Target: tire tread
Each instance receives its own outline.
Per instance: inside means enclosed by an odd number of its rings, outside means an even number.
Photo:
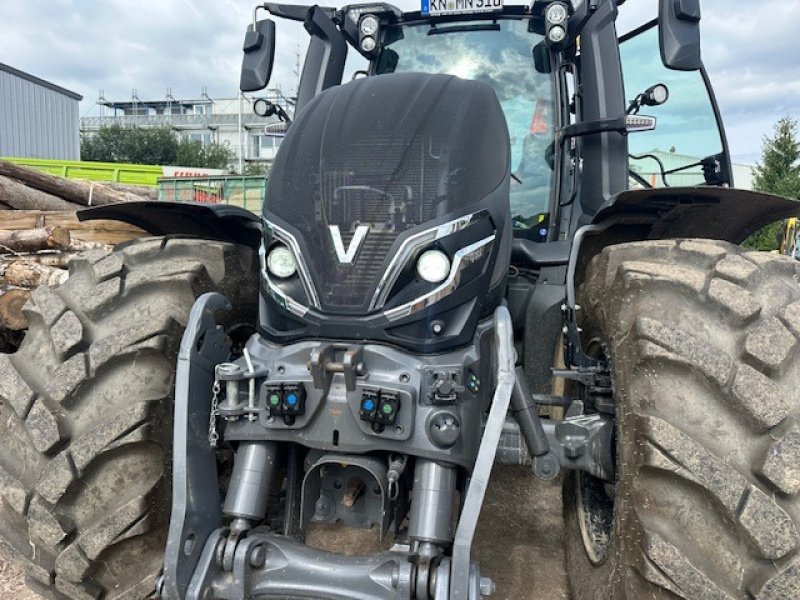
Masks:
[[[149,238],[126,244],[109,256],[102,252],[87,252],[70,263],[70,278],[58,288],[38,288],[24,309],[31,327],[17,354],[0,356],[0,412],[6,402],[24,428],[38,468],[24,470],[24,478],[0,468],[0,509],[19,518],[5,520],[14,533],[3,535],[27,570],[29,585],[45,597],[64,599],[138,600],[151,594],[160,565],[168,516],[169,484],[165,479],[171,440],[171,394],[177,348],[192,303],[201,293],[217,289],[227,294],[240,314],[252,319],[256,296],[256,261],[252,253],[232,244],[175,238]],[[148,476],[130,483],[118,495],[92,501],[92,483],[104,469],[124,469],[126,465],[146,465]],[[140,461],[152,461],[157,451],[162,463],[157,471]],[[13,466],[14,456],[2,457],[5,447],[0,444],[0,464]],[[118,392],[125,389],[133,391],[129,398]],[[130,547],[135,552],[129,560],[124,557]],[[139,371],[147,366],[147,379]]]
[[[800,395],[800,362],[797,349],[800,329],[800,264],[782,257],[745,251],[724,241],[684,240],[631,243],[608,247],[592,260],[579,293],[579,303],[585,307],[587,338],[598,337],[609,344],[616,379],[625,391],[617,412],[623,427],[621,456],[635,459],[623,476],[624,501],[616,523],[622,525],[614,555],[615,574],[605,574],[608,598],[763,599],[800,597]],[[709,502],[696,502],[693,511],[711,511],[701,531],[684,532],[680,502],[669,502],[670,484],[678,495],[692,488]],[[692,540],[692,536],[725,540],[727,556],[735,555],[737,560],[713,561]],[[591,597],[588,583],[570,581],[575,600]],[[678,405],[678,396],[684,402],[706,402],[705,423],[688,405]],[[654,503],[646,486],[657,481],[662,498]],[[567,553],[577,552],[578,544],[569,543]],[[724,523],[726,531],[713,531]],[[715,419],[713,411],[725,413]]]

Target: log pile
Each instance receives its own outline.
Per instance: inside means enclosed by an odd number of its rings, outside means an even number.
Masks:
[[[148,188],[65,179],[0,160],[0,352],[12,351],[19,343],[28,324],[22,309],[38,285],[59,285],[70,276],[67,269],[69,261],[83,251],[90,250],[110,252],[114,245],[141,236],[144,232],[132,226],[116,221],[77,221],[76,212],[85,207],[157,199],[157,191]]]
[[[27,321],[22,309],[31,296],[31,290],[40,285],[54,285],[62,283],[68,276],[68,272],[62,268],[45,263],[60,256],[62,252],[70,250],[71,238],[69,230],[55,226],[20,230],[0,230],[0,350],[6,351],[17,346],[27,326]],[[46,262],[38,262],[43,258]]]
[[[125,202],[151,200],[150,191],[132,186],[111,185],[104,183],[67,179],[31,169],[6,161],[0,160],[0,209],[51,210],[75,210],[88,206],[100,206]]]

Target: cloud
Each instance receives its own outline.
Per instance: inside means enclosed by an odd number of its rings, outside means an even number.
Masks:
[[[96,113],[95,102],[100,89],[108,99],[128,100],[134,87],[140,98],[163,98],[169,86],[176,97],[191,98],[199,96],[204,85],[212,97],[236,97],[243,33],[252,16],[254,0],[30,0],[0,2],[0,20],[4,25],[0,43],[0,60],[85,95],[81,114]],[[702,0],[704,56],[727,127],[733,154],[751,160],[759,156],[762,136],[771,132],[773,122],[787,114],[800,118],[800,70],[797,66],[797,31],[800,24],[800,2],[760,0],[757,10],[731,0]],[[281,20],[278,24],[277,56],[272,82],[292,94],[296,85],[296,53],[304,55],[308,37],[300,24]],[[657,0],[628,0],[620,9],[620,31],[624,31],[656,15]],[[402,0],[396,4],[407,11],[419,8],[419,2]]]

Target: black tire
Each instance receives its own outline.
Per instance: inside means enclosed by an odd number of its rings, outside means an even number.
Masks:
[[[633,243],[607,248],[591,262],[580,295],[587,341],[601,342],[611,360],[617,404],[617,480],[614,494],[588,477],[566,476],[565,515],[568,574],[573,599],[742,599],[774,600],[800,598],[800,354],[800,263],[770,254],[752,253],[723,242],[686,240]],[[596,561],[590,560],[580,523],[586,517],[583,528]],[[602,516],[610,514],[610,531],[604,528]]]
[[[108,256],[90,253],[70,264],[71,276],[61,287],[36,289],[26,309],[30,328],[17,353],[0,355],[0,540],[10,547],[26,569],[28,584],[44,597],[63,599],[141,599],[151,595],[163,558],[170,503],[171,430],[175,364],[179,342],[194,299],[206,291],[220,291],[229,297],[236,308],[230,322],[253,322],[257,295],[257,270],[254,252],[239,246],[202,240],[150,238],[127,244]]]

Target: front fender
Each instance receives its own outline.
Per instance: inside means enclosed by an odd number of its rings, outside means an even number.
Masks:
[[[800,202],[789,198],[764,193],[720,187],[696,187],[692,188],[667,188],[624,191],[611,198],[598,212],[591,223],[595,226],[613,219],[633,223],[639,218],[647,227],[641,231],[646,236],[639,239],[693,238],[717,239],[739,244],[763,227],[779,220],[800,215]]]
[[[121,221],[138,227],[153,235],[184,235],[206,239],[237,243],[258,249],[261,239],[261,221],[257,215],[240,207],[220,204],[205,204],[162,202],[133,202],[84,209],[78,212],[78,219],[82,221],[99,220],[112,220]]]

